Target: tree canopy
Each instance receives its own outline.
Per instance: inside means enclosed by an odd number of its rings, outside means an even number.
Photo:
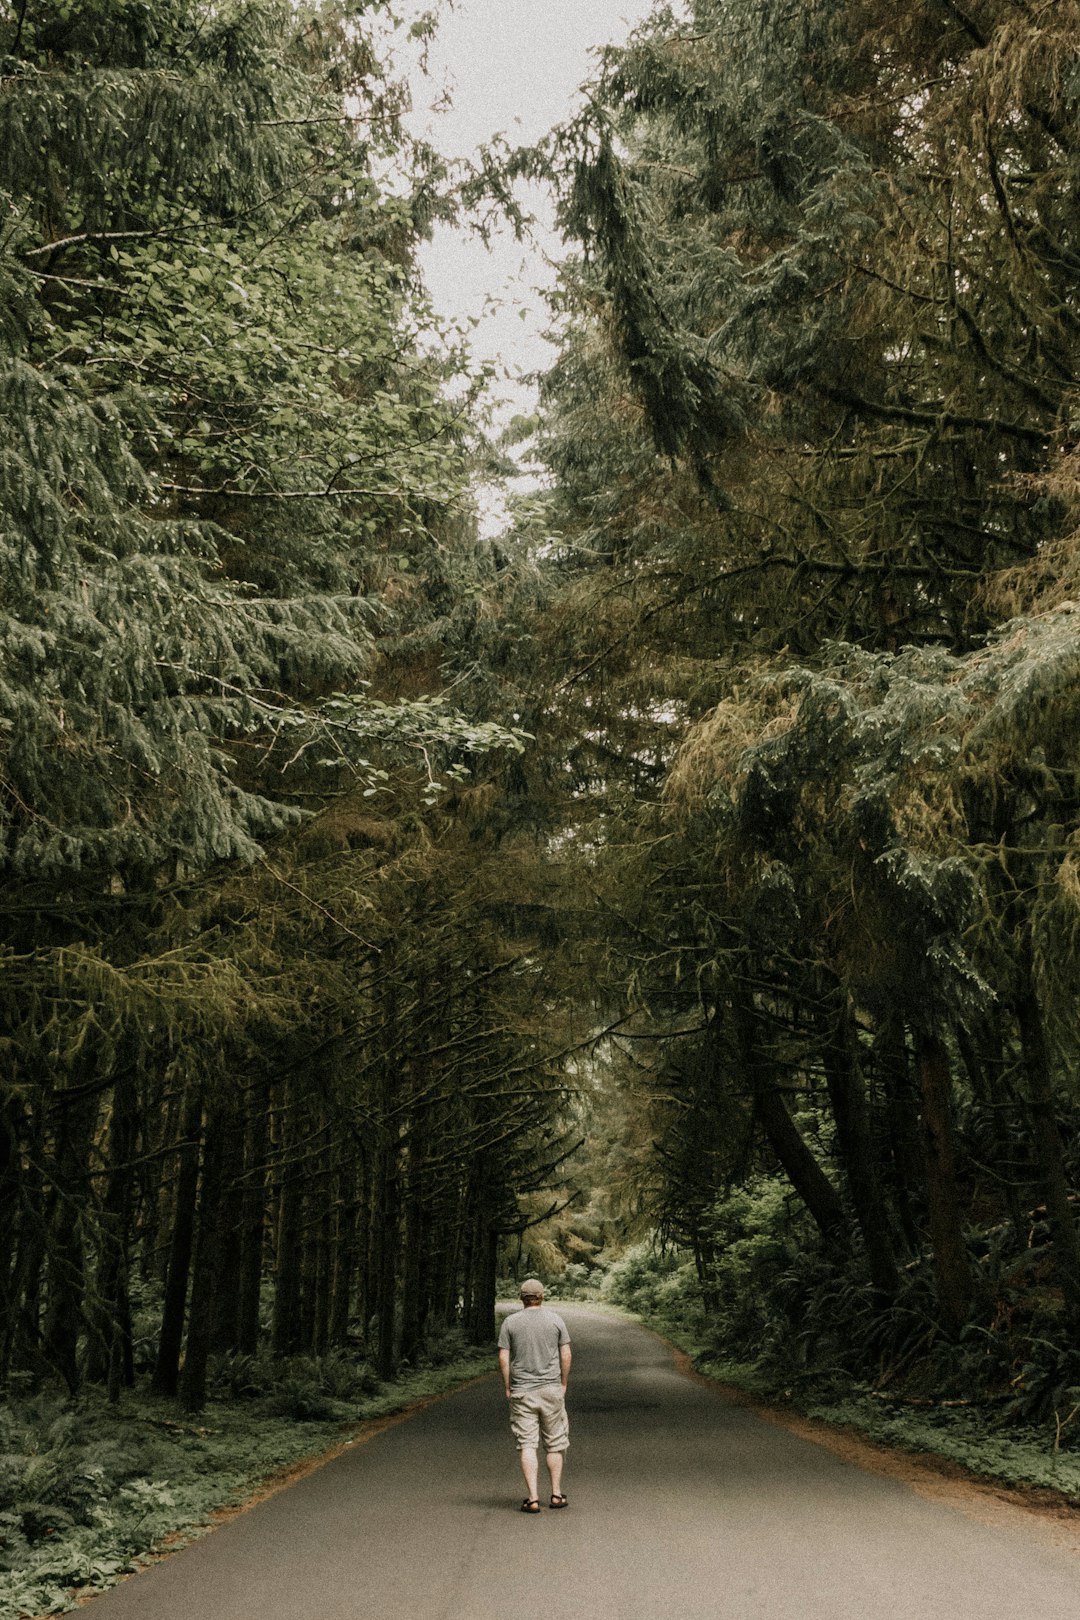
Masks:
[[[1077,1305],[1075,1029],[1076,657],[1075,307],[1076,7],[1012,3],[882,5],[703,0],[655,13],[625,47],[608,53],[580,116],[516,163],[551,177],[577,254],[557,295],[564,347],[546,382],[537,445],[553,474],[543,513],[560,595],[546,629],[554,739],[575,784],[573,810],[607,914],[609,983],[637,1030],[625,1083],[648,1099],[654,1144],[651,1198],[664,1231],[693,1249],[703,1290],[737,1343],[749,1320],[716,1294],[756,1207],[770,1240],[802,1226],[801,1256],[782,1243],[744,1286],[775,1302],[768,1326],[755,1306],[747,1354],[764,1338],[867,1378],[910,1363],[928,1312],[949,1345],[976,1323],[981,1358],[967,1380],[996,1392],[1035,1377],[1030,1334],[1048,1332],[1044,1391],[1077,1382],[1066,1351]],[[789,1191],[787,1204],[757,1198],[764,1179]],[[957,1376],[948,1351],[933,1377]],[[805,1312],[821,1323],[808,1350]]]
[[[597,1274],[644,1224],[691,1253],[702,1309],[728,1349],[887,1386],[974,1390],[1029,1417],[1080,1407],[1075,1053],[1080,962],[1077,178],[1079,7],[1071,0],[704,0],[664,7],[601,63],[577,115],[538,146],[456,181],[402,124],[403,92],[374,46],[382,4],[28,2],[1,10],[0,483],[4,1087],[0,1121],[0,1374],[122,1390],[140,1371],[195,1410],[221,1357],[356,1349],[385,1376],[447,1328],[487,1339],[498,1277],[526,1264]],[[551,310],[560,348],[529,431],[548,476],[495,543],[479,531],[471,484],[497,458],[478,427],[481,380],[437,330],[414,260],[430,221],[525,174],[546,178],[570,249]],[[133,1331],[134,1294],[152,1302],[149,1340]]]

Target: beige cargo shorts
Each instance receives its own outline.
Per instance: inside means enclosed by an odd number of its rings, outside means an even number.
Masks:
[[[527,1448],[536,1449],[541,1446],[545,1452],[565,1452],[569,1445],[569,1427],[563,1390],[560,1384],[535,1387],[511,1394],[509,1403],[511,1428],[519,1450]]]

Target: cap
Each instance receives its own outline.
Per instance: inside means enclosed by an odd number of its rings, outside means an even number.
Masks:
[[[520,1287],[520,1298],[527,1299],[544,1298],[544,1287],[538,1279],[531,1278],[523,1281]]]

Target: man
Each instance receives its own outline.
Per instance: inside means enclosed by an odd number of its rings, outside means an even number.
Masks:
[[[544,1304],[544,1287],[537,1279],[528,1279],[521,1284],[522,1309],[505,1318],[498,1339],[498,1357],[527,1493],[520,1511],[533,1514],[541,1511],[537,1492],[539,1444],[543,1444],[551,1484],[550,1507],[557,1510],[568,1506],[568,1499],[561,1491],[562,1468],[570,1436],[564,1401],[571,1363],[570,1339],[564,1320]]]

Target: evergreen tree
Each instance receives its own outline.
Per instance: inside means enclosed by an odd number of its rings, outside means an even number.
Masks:
[[[521,749],[473,680],[483,599],[503,593],[469,507],[469,396],[450,405],[411,251],[437,202],[438,178],[401,130],[402,96],[371,51],[370,4],[170,4],[150,10],[106,0],[63,6],[30,3],[3,13],[3,243],[2,650],[6,1079],[0,1173],[4,1234],[0,1371],[105,1381],[114,1399],[134,1374],[131,1276],[163,1290],[153,1383],[194,1410],[205,1401],[214,1354],[259,1347],[259,1291],[270,1269],[277,1284],[274,1350],[319,1354],[358,1331],[384,1373],[415,1352],[428,1320],[487,1335],[495,1286],[491,1258],[517,1160],[551,1117],[559,1092],[529,1007],[536,976],[477,916],[477,850],[447,812],[494,751]],[[406,1277],[424,1235],[432,1271]],[[456,681],[472,712],[451,708],[441,688]]]
[[[1071,846],[1076,717],[1060,709],[1073,638],[1065,606],[1073,584],[1075,323],[1069,313],[1077,109],[1069,91],[1077,9],[998,3],[904,7],[700,0],[683,22],[661,7],[625,49],[609,52],[580,118],[517,164],[545,171],[560,189],[564,226],[583,248],[558,294],[564,350],[546,385],[537,442],[554,476],[534,523],[561,589],[545,623],[550,759],[575,793],[569,811],[588,864],[601,869],[628,1001],[652,1043],[648,1083],[658,1097],[658,1215],[696,1251],[704,1276],[731,1182],[781,1172],[816,1226],[828,1274],[809,1275],[809,1299],[822,1297],[838,1267],[867,1286],[845,1355],[863,1370],[914,1331],[925,1255],[934,1278],[936,1318],[954,1333],[990,1305],[969,1245],[998,1220],[1023,1244],[1022,1210],[1043,1199],[1064,1314],[1040,1326],[1063,1347],[1074,1315],[1073,1106],[1064,1083],[1076,1008],[1062,850]],[[1052,911],[1054,949],[1033,943]],[[1022,1331],[993,1367],[1021,1354]],[[1053,716],[1051,739],[1029,701]]]

